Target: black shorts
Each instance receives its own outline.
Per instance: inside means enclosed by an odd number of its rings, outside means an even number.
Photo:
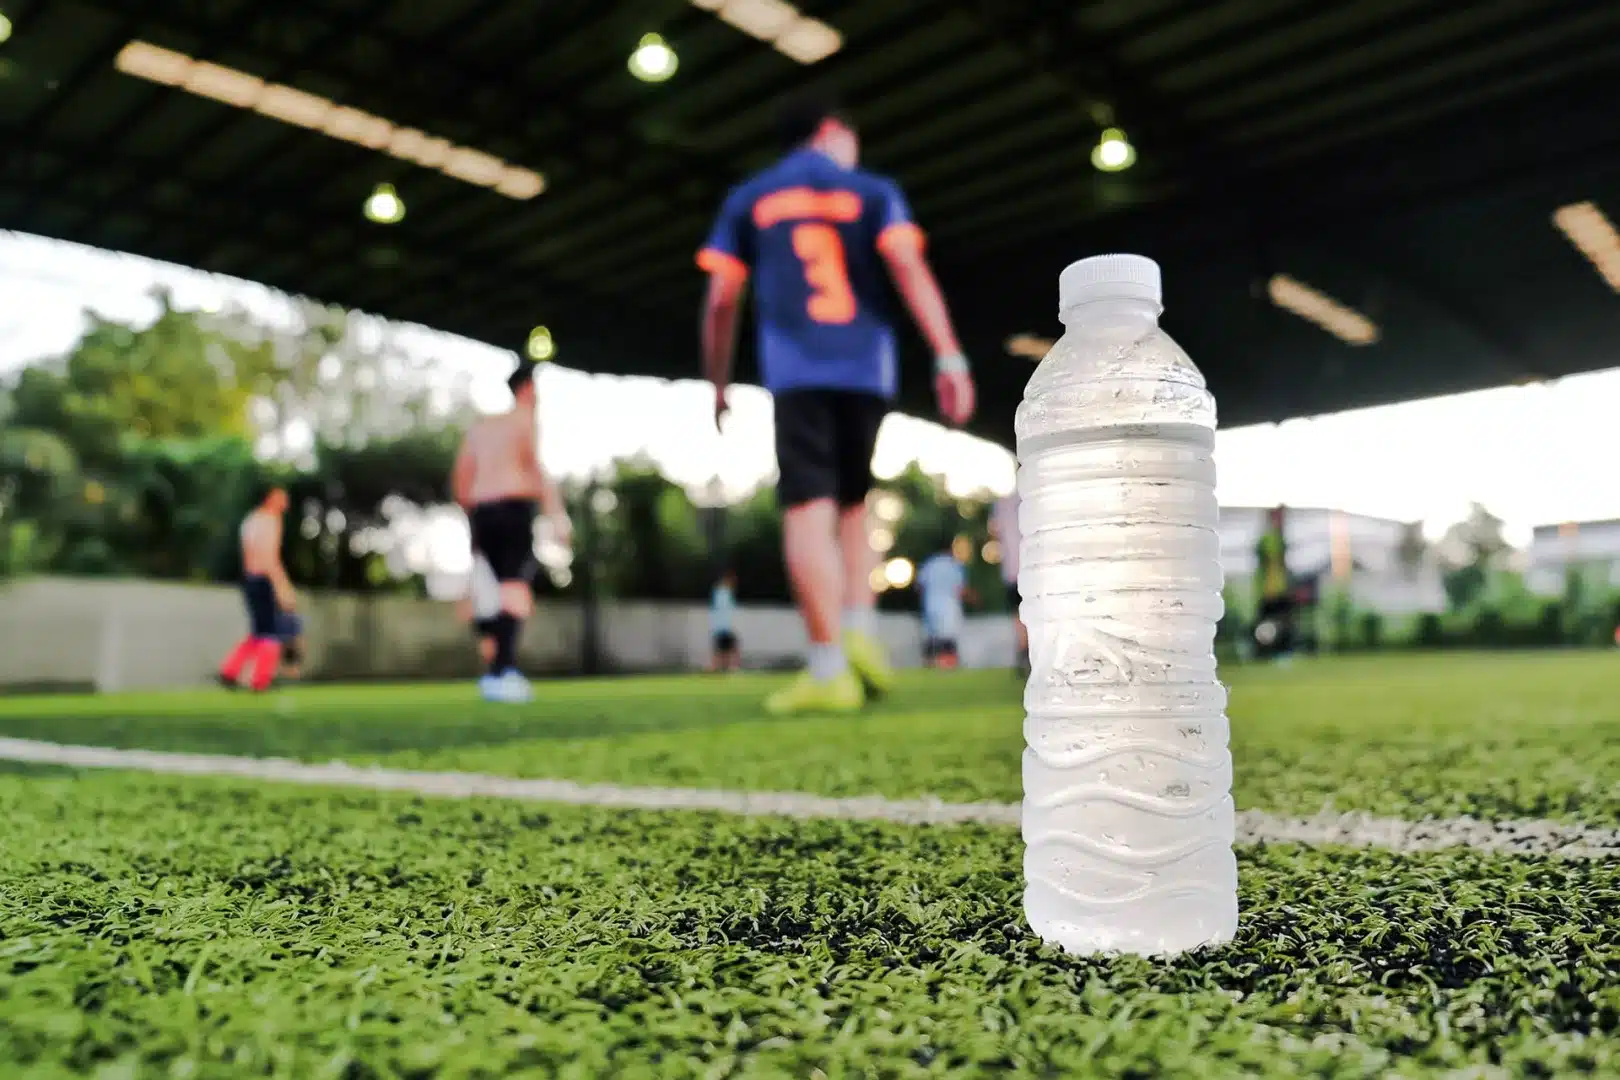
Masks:
[[[1259,607],[1258,616],[1261,621],[1270,620],[1281,620],[1290,618],[1294,613],[1296,605],[1294,599],[1291,595],[1284,595],[1261,601]]]
[[[241,583],[241,589],[248,615],[251,636],[263,639],[276,639],[280,637],[280,614],[273,585],[268,577],[263,575],[245,575]]]
[[[1021,604],[1021,595],[1017,581],[1006,583],[1006,594],[1010,609],[1015,616],[1019,615]]]
[[[731,631],[721,631],[713,634],[713,650],[720,653],[729,653],[737,650],[739,645],[738,639],[735,633]]]
[[[534,522],[537,512],[536,502],[525,499],[503,499],[475,505],[470,514],[471,543],[474,550],[483,555],[495,577],[501,583],[531,581],[537,568],[534,552]]]
[[[833,498],[841,508],[862,505],[872,486],[871,462],[879,429],[890,404],[876,394],[824,389],[802,389],[775,394],[775,439],[779,474],[778,503],[785,509],[823,498]]]

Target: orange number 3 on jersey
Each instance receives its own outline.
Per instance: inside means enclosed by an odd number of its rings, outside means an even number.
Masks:
[[[807,306],[808,315],[816,322],[827,324],[847,324],[855,318],[857,305],[848,275],[844,247],[840,236],[835,227],[822,223],[806,223],[795,226],[791,234],[794,251],[803,264],[806,280],[811,290]]]

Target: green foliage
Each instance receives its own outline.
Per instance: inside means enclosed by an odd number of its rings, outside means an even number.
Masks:
[[[401,371],[398,351],[362,345],[343,315],[304,304],[302,330],[274,333],[237,312],[223,317],[180,311],[158,292],[159,317],[140,329],[91,315],[87,331],[66,356],[27,366],[0,396],[0,573],[51,572],[213,581],[234,576],[239,560],[235,526],[249,508],[256,488],[272,478],[290,488],[296,506],[286,534],[289,571],[299,583],[370,589],[394,583],[382,553],[367,549],[362,540],[388,530],[390,506],[439,504],[460,435],[459,414],[431,408],[429,383]],[[315,449],[296,464],[270,461],[255,452],[255,441],[267,433],[277,443],[292,424],[315,433]],[[253,418],[262,405],[274,413],[267,429]]]

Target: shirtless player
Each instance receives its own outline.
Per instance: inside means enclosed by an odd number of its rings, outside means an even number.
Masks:
[[[250,631],[225,660],[219,671],[219,680],[228,687],[236,688],[245,668],[252,666],[251,687],[262,692],[271,686],[282,659],[283,639],[296,643],[298,636],[295,595],[281,559],[282,521],[289,502],[285,489],[271,488],[253,512],[241,523],[240,534],[243,571],[241,587],[249,618]]]
[[[533,611],[532,577],[536,569],[534,550],[534,518],[542,510],[565,545],[571,542],[571,527],[557,487],[545,473],[538,458],[534,365],[524,362],[507,380],[516,402],[510,411],[479,420],[467,433],[455,463],[451,479],[453,499],[468,513],[473,549],[487,561],[499,584],[499,612],[491,622],[494,651],[479,689],[486,700],[514,703],[530,700],[532,689],[515,664],[521,625]]]

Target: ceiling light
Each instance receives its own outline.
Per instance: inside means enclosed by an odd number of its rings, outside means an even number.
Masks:
[[[678,59],[672,48],[657,33],[650,33],[643,36],[628,62],[629,71],[640,81],[655,83],[666,81],[675,74],[678,66]]]
[[[500,159],[478,151],[465,148],[456,148],[442,167],[442,171],[451,176],[478,186],[493,187],[501,178],[506,165]]]
[[[0,44],[9,40],[12,34],[12,24],[9,18],[2,12],[0,12]]]
[[[690,0],[693,6],[712,13],[738,29],[772,45],[784,55],[804,65],[817,63],[841,49],[844,41],[838,30],[822,21],[804,14],[786,0]]]
[[[289,86],[265,82],[249,74],[140,41],[131,41],[118,53],[113,65],[122,73],[159,84],[176,87],[205,98],[393,156],[519,200],[533,199],[546,189],[542,174],[508,163],[493,155],[461,146],[412,128],[399,128],[383,118]]]
[[[1118,172],[1130,168],[1136,159],[1136,151],[1127,139],[1123,130],[1116,128],[1108,128],[1102,132],[1098,142],[1091,152],[1091,162],[1097,170],[1107,172]]]
[[[545,178],[535,171],[507,165],[495,186],[495,190],[508,197],[518,200],[533,199],[545,190]]]
[[[804,65],[813,64],[838,51],[842,45],[841,34],[830,25],[805,15],[791,24],[776,37],[775,47],[785,55]]]
[[[326,117],[320,129],[327,135],[374,150],[383,150],[388,147],[394,134],[394,127],[388,122],[363,111],[347,107],[336,107]]]
[[[1038,361],[1043,359],[1055,344],[1052,340],[1025,333],[1009,336],[1004,345],[1006,352],[1010,355]]]
[[[232,69],[200,61],[192,63],[182,87],[191,93],[239,108],[251,108],[261,97],[266,89],[263,81]]]
[[[262,115],[293,125],[319,131],[335,105],[327,99],[282,85],[270,85],[254,107]]]
[[[447,140],[426,135],[414,129],[403,128],[396,129],[385,151],[393,156],[432,169],[440,168],[448,159],[454,148]]]
[[[543,363],[550,360],[554,356],[556,348],[552,334],[546,326],[538,326],[532,330],[527,340],[526,351],[529,358],[538,363]]]
[[[1348,344],[1356,346],[1371,345],[1380,339],[1379,327],[1363,314],[1344,305],[1323,293],[1286,275],[1273,275],[1268,284],[1268,295],[1275,305],[1313,323]]]
[[[1604,213],[1595,203],[1588,201],[1562,207],[1553,214],[1554,224],[1589,261],[1614,291],[1620,292],[1620,235]]]
[[[142,42],[135,41],[128,44],[119,53],[114,62],[117,69],[127,74],[165,85],[176,86],[183,84],[193,64],[192,59],[185,55]]]
[[[384,183],[378,185],[364,205],[365,216],[374,223],[389,225],[396,224],[405,217],[405,206],[392,185]]]
[[[796,8],[783,0],[729,0],[717,11],[718,17],[740,30],[764,41],[773,41],[800,15]]]

